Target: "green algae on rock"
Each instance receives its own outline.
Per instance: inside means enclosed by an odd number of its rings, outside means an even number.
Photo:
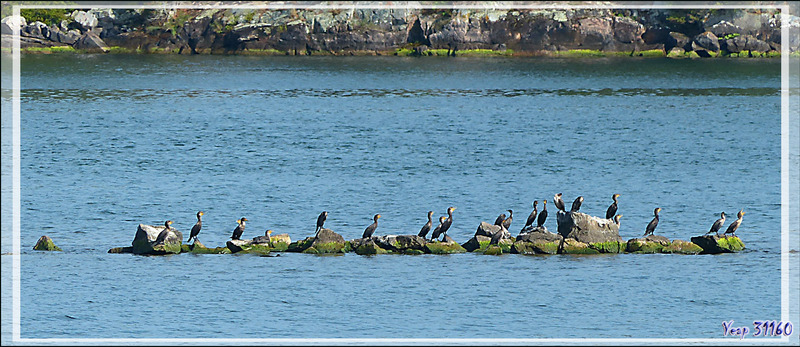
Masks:
[[[434,242],[430,242],[425,245],[427,252],[433,254],[447,254],[464,253],[468,251],[456,242],[442,242],[436,241]]]
[[[329,229],[321,228],[315,237],[310,237],[290,243],[285,250],[288,252],[300,252],[310,254],[320,254],[345,253],[346,245],[343,237]],[[313,247],[313,249],[308,249]]]
[[[670,245],[665,246],[661,249],[661,253],[678,254],[699,254],[704,250],[699,246],[692,242],[681,240],[674,240]]]
[[[109,249],[108,253],[114,254],[133,253],[132,251],[132,247],[128,246],[130,247],[116,247]]]
[[[601,253],[621,253],[625,252],[626,247],[626,243],[622,241],[609,241],[605,242],[590,243],[588,244],[590,248],[594,249]]]
[[[176,254],[181,253],[182,238],[182,233],[173,227],[166,230],[166,226],[155,226],[139,224],[132,245],[132,250],[134,254],[162,255],[167,254]],[[166,233],[162,234],[165,229]]]
[[[574,239],[566,239],[563,241],[559,254],[598,254],[601,252],[588,246],[590,244],[578,241]]]
[[[743,250],[745,246],[739,238],[735,236],[702,235],[704,236],[691,237],[691,242],[697,245],[703,249],[702,254],[708,254],[731,253]]]
[[[33,248],[33,250],[44,251],[62,251],[61,247],[56,246],[53,241],[49,236],[44,235],[39,238],[39,239],[36,244]]]
[[[631,253],[643,253],[647,254],[660,253],[663,247],[670,245],[671,243],[669,239],[663,236],[657,235],[648,235],[647,237],[641,238],[636,238],[628,240],[625,251]]]

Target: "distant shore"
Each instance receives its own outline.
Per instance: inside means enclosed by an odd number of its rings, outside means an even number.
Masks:
[[[13,32],[19,28],[22,53],[30,54],[78,53],[271,55],[352,56],[412,56],[481,57],[490,56],[513,57],[538,56],[565,57],[656,57],[691,58],[727,57],[740,58],[768,58],[781,56],[782,44],[787,44],[791,56],[800,56],[800,38],[794,33],[787,38],[781,38],[781,25],[788,25],[795,31],[800,25],[800,16],[783,15],[776,9],[715,9],[677,10],[655,9],[535,9],[506,10],[486,9],[249,9],[163,9],[23,9],[20,17],[8,16],[2,19],[2,51],[11,52]]]

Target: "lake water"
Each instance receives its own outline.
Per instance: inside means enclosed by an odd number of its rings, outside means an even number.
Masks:
[[[781,319],[781,167],[780,60],[735,60],[476,58],[27,55],[22,58],[21,133],[21,338],[539,338],[574,337],[719,338],[724,320],[752,327],[752,320]],[[109,248],[129,245],[139,223],[161,224],[168,219],[187,237],[198,210],[206,211],[200,240],[208,246],[223,246],[241,216],[249,218],[244,238],[262,235],[267,228],[299,239],[312,235],[319,211],[330,211],[326,226],[350,239],[359,237],[375,213],[383,215],[375,235],[416,233],[425,222],[428,209],[442,216],[449,205],[457,207],[449,234],[458,242],[468,241],[481,221],[491,222],[508,208],[516,212],[511,234],[517,235],[535,200],[550,199],[548,229],[557,229],[552,196],[561,191],[568,206],[579,194],[585,198],[581,211],[602,217],[614,193],[620,193],[621,237],[641,237],[655,207],[663,208],[656,234],[683,240],[705,233],[723,210],[732,222],[740,209],[747,211],[738,233],[748,248],[743,253],[718,255],[487,256],[471,254],[448,255],[320,256],[287,253],[277,257],[185,254],[158,258],[106,253]],[[9,186],[10,92],[3,91],[3,252],[10,252]],[[41,235],[49,235],[65,252],[37,252],[30,250]],[[4,288],[8,282],[10,256],[3,255]]]

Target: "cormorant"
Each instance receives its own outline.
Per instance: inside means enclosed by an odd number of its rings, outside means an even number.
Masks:
[[[570,213],[571,212],[578,212],[584,200],[585,199],[581,196],[579,196],[579,197],[575,199],[572,205]]]
[[[448,217],[443,223],[441,227],[440,232],[442,235],[446,236],[446,232],[447,232],[452,223],[453,215],[452,216],[453,211],[457,208],[451,206],[447,209]]]
[[[620,220],[619,220],[623,215],[619,214],[621,215],[615,215],[613,219],[615,223],[619,226],[620,224]]]
[[[526,223],[523,228],[522,230],[529,227],[530,226],[536,221],[536,218],[538,213],[537,209],[538,201],[535,201],[532,203],[533,209],[532,211],[527,218]]]
[[[718,235],[719,230],[725,222],[726,218],[724,211],[720,214],[721,217],[714,222],[710,230],[706,234],[716,233]]]
[[[610,219],[614,217],[617,211],[618,207],[618,203],[617,198],[621,195],[619,194],[613,194],[612,197],[613,202],[608,208],[606,214],[606,219]]]
[[[503,222],[506,218],[506,215],[503,213],[496,218],[494,225],[501,226]]]
[[[490,241],[490,245],[497,245],[502,238],[503,238],[504,232],[505,231],[507,231],[507,229],[504,230],[502,227],[500,230],[493,234],[491,239]]]
[[[559,193],[554,196],[554,203],[558,210],[560,210],[566,212],[564,203],[562,199],[562,193]]]
[[[316,235],[322,227],[323,228],[324,223],[327,217],[328,213],[327,211],[323,211],[318,217],[316,224],[316,228],[315,233]]]
[[[418,234],[419,237],[425,238],[430,230],[432,226],[432,219],[433,211],[428,211],[427,217],[428,219],[427,223],[422,227]]]
[[[248,220],[244,217],[240,218],[242,219],[237,220],[238,226],[235,228],[231,237],[232,240],[239,240],[243,233],[245,229],[245,223]]]
[[[504,220],[503,219],[502,225],[504,228],[508,230],[512,222],[513,218],[513,211],[509,209],[509,217]]]
[[[196,213],[197,221],[195,225],[193,226],[191,230],[189,239],[187,241],[187,245],[194,237],[195,241],[197,241],[197,237],[202,227],[202,223],[201,218],[204,214],[203,210]]]
[[[161,242],[163,242],[167,236],[171,228],[170,225],[174,222],[170,220],[168,220],[163,224],[165,225],[165,229],[161,232],[159,234],[156,239],[156,243]]]
[[[742,221],[743,216],[745,213],[743,209],[738,212],[737,216],[737,220],[731,223],[725,232],[724,235],[731,234],[736,237],[735,233]]]
[[[659,220],[659,213],[661,210],[661,208],[656,208],[654,211],[654,217],[648,225],[647,224],[646,231],[644,235],[644,236],[653,235],[654,231],[658,224]]]
[[[381,214],[375,214],[373,218],[374,222],[366,228],[362,236],[362,238],[371,238],[376,229],[378,225],[378,219],[381,218]]]
[[[270,247],[274,247],[271,238],[271,233],[274,231],[272,230],[266,230],[265,233],[266,238],[267,236],[268,243]]]
[[[539,214],[537,222],[537,227],[542,227],[544,224],[546,220],[548,213],[546,208],[547,200],[543,200],[543,209]]]
[[[434,230],[432,236],[431,241],[435,240],[439,240],[438,239],[441,234],[441,228],[446,218],[445,216],[441,216],[439,219],[439,224]]]

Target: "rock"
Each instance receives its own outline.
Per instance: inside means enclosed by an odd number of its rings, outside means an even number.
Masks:
[[[434,242],[430,242],[425,245],[426,251],[427,253],[436,254],[445,254],[464,253],[468,251],[456,242],[442,242],[436,241]]]
[[[674,47],[667,53],[667,57],[674,58],[681,58],[685,57],[685,52],[682,48]]]
[[[707,235],[692,237],[691,242],[702,248],[701,254],[708,254],[731,253],[743,250],[745,246],[739,238],[735,236],[718,236],[713,234],[711,235]]]
[[[373,238],[363,238],[361,239],[355,239],[350,241],[353,251],[357,254],[361,255],[365,255],[386,254],[390,252],[382,248],[375,242]]]
[[[83,35],[73,44],[73,48],[77,49],[84,50],[88,53],[105,53],[109,51],[108,45],[96,34],[90,31]]]
[[[703,250],[701,247],[692,242],[681,240],[674,240],[670,245],[664,246],[661,250],[662,253],[692,254],[700,254]]]
[[[503,252],[501,247],[493,245],[491,246],[490,246],[482,253],[485,255],[501,255],[505,252]]]
[[[417,235],[387,235],[374,238],[375,242],[382,248],[396,252],[403,252],[413,250],[424,251],[427,243],[425,239]]]
[[[545,233],[551,233],[545,226],[539,227],[530,226],[526,228],[525,228],[520,231],[520,235],[528,233],[536,232]]]
[[[706,31],[694,37],[691,44],[692,50],[702,57],[714,56],[718,55],[720,50],[719,39],[712,32]]]
[[[44,251],[62,251],[62,249],[54,244],[53,240],[49,237],[45,235],[39,238],[36,244],[33,248],[33,250]]]
[[[59,30],[57,31],[51,30],[51,34],[50,39],[53,41],[70,45],[74,44],[81,36],[78,30],[73,29],[65,32]]]
[[[472,252],[481,252],[486,255],[498,255],[495,253],[501,254],[506,253],[504,254],[512,253],[513,245],[515,241],[512,237],[507,239],[500,239],[496,245],[489,244],[484,250],[479,249]]]
[[[491,238],[495,233],[499,232],[502,228],[499,226],[495,225],[485,222],[482,221],[476,231],[475,236],[485,236]]]
[[[189,246],[188,244],[183,246],[188,246],[186,252],[196,254],[231,254],[232,252],[227,246],[225,247],[208,248],[203,244],[199,241],[195,240],[193,244]]]
[[[488,246],[491,240],[491,238],[487,236],[483,235],[475,235],[475,236],[463,244],[460,245],[468,252],[472,252],[476,250],[485,250]]]
[[[226,247],[229,249],[231,253],[250,254],[270,254],[270,247],[266,244],[262,244],[254,243],[252,239],[241,239],[239,240],[230,240],[226,242]]]
[[[321,228],[315,237],[308,237],[302,240],[290,243],[285,251],[290,252],[298,252],[316,254],[345,253],[345,241],[342,236],[329,229]]]
[[[86,29],[90,29],[98,25],[98,19],[90,12],[86,12],[77,10],[72,12],[71,16],[75,22],[76,22]]]
[[[613,241],[623,241],[619,234],[619,226],[610,219],[603,219],[579,212],[568,212],[558,211],[557,216],[558,232],[564,239],[571,238],[584,243],[599,243]]]
[[[35,22],[23,27],[20,33],[21,36],[31,37],[41,39],[49,40],[50,36],[50,31],[49,27],[45,24],[36,20]]]
[[[726,35],[737,34],[745,34],[745,32],[742,28],[727,21],[723,20],[718,23],[711,26],[709,30],[712,33],[717,37],[725,37]]]
[[[523,233],[518,236],[512,246],[511,253],[526,254],[556,254],[562,240],[563,240],[562,236],[548,231],[544,228],[534,228],[533,231],[527,233]]]
[[[670,245],[670,241],[666,237],[655,235],[649,235],[644,238],[638,238],[630,239],[626,244],[626,252],[633,253],[657,253],[661,252],[662,248],[666,246]]]
[[[674,48],[679,48],[684,51],[691,48],[691,39],[685,35],[681,33],[677,32],[669,32],[665,45],[665,50],[668,51],[672,50]]]
[[[25,18],[21,16],[15,16],[13,15],[5,17],[0,20],[0,32],[4,35],[13,35],[15,29],[19,31],[22,27],[27,26],[27,22]]]
[[[560,253],[565,254],[599,254],[600,252],[594,249],[589,247],[589,244],[578,241],[574,239],[565,239],[562,244],[561,248]]]
[[[132,245],[132,252],[135,254],[149,254],[154,255],[173,254],[177,254],[181,252],[181,248],[183,236],[181,232],[174,228],[167,229],[163,226],[155,226],[139,224]]]
[[[109,249],[108,253],[116,254],[129,253],[133,253],[133,248],[131,247],[117,247]]]

